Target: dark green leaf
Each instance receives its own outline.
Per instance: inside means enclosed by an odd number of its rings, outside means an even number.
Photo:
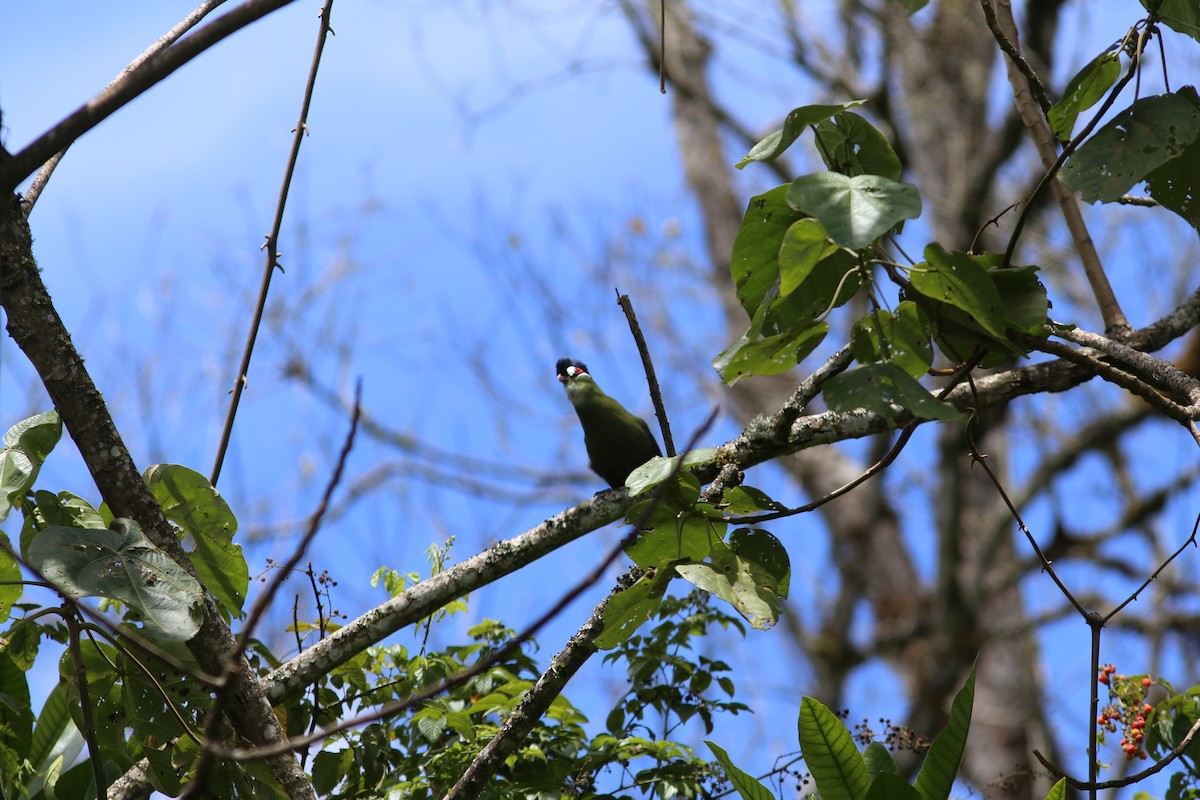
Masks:
[[[862,284],[858,255],[845,249],[838,249],[817,263],[805,279],[801,288],[786,296],[770,296],[764,300],[760,333],[765,336],[803,329],[826,314],[832,309],[850,301]]]
[[[1120,72],[1119,51],[1109,51],[1099,55],[1075,75],[1067,85],[1061,99],[1049,109],[1047,116],[1055,135],[1062,141],[1069,140],[1078,115],[1098,102],[1114,84]]]
[[[751,576],[756,580],[759,589],[771,592],[782,599],[787,599],[790,586],[790,561],[786,549],[776,536],[765,530],[756,528],[738,528],[729,535],[729,547],[737,556],[750,564]]]
[[[780,296],[787,296],[800,287],[820,261],[838,250],[837,246],[830,241],[826,232],[818,220],[811,218],[796,220],[786,231],[779,253],[780,281]]]
[[[786,196],[788,206],[819,219],[833,241],[851,249],[862,249],[904,220],[917,217],[921,214],[921,198],[915,186],[894,181],[878,175],[859,175],[852,177],[828,171],[798,177],[788,188]]]
[[[807,696],[802,699],[798,725],[801,751],[822,800],[865,800],[870,783],[864,761],[854,744],[852,736],[838,717],[818,701]]]
[[[920,418],[946,420],[960,418],[960,412],[954,407],[937,399],[897,365],[890,363],[872,363],[837,375],[826,383],[823,394],[831,410],[842,413],[863,409],[883,416],[894,417],[897,405]]]
[[[771,791],[755,778],[737,767],[732,761],[724,749],[709,740],[705,740],[705,744],[710,748],[731,783],[743,800],[773,800],[773,795]]]
[[[1148,174],[1146,180],[1148,192],[1159,204],[1180,216],[1194,228],[1200,231],[1200,135],[1175,158],[1168,161]],[[1195,105],[1200,105],[1195,88],[1185,85],[1177,94]]]
[[[731,270],[737,298],[752,319],[771,288],[779,279],[779,251],[788,227],[804,216],[787,205],[786,198],[789,186],[783,185],[751,198],[734,243],[731,258]]]
[[[924,800],[920,792],[896,774],[888,773],[881,773],[874,778],[867,794],[867,800]]]
[[[879,361],[889,361],[899,366],[915,379],[927,374],[932,362],[933,352],[930,340],[930,322],[917,304],[911,301],[902,301],[897,307],[894,315],[883,309],[866,315],[857,322],[853,328],[851,342],[853,355],[859,363],[864,364]]]
[[[626,641],[646,621],[659,605],[674,574],[670,569],[647,571],[634,585],[615,593],[609,597],[602,612],[603,630],[595,641],[595,647],[605,650],[611,649]]]
[[[962,252],[949,253],[935,242],[925,248],[926,263],[919,264],[910,271],[910,281],[913,288],[932,299],[954,306],[964,311],[992,336],[1002,341],[1006,339],[1004,305],[993,279],[975,259]]]
[[[751,375],[775,375],[791,369],[818,346],[829,330],[829,323],[823,321],[815,322],[801,331],[781,333],[758,341],[746,341],[731,352],[727,350],[714,361],[714,365],[725,383],[732,385],[742,378]]]
[[[901,162],[885,136],[864,118],[851,112],[842,112],[833,116],[832,120],[823,121],[817,127],[818,150],[827,167],[833,171],[848,175],[872,174],[898,181],[902,173]]]
[[[625,551],[627,556],[644,569],[657,568],[677,559],[702,559],[707,557],[711,540],[723,538],[727,526],[724,522],[708,519],[690,511],[699,496],[699,484],[693,475],[684,474],[679,476],[678,482],[657,501],[651,497],[634,506],[625,518],[629,524],[638,524],[640,528],[637,538]],[[649,517],[645,518],[646,509],[654,508]]]
[[[723,510],[728,513],[737,515],[753,513],[757,511],[773,511],[782,510],[784,506],[771,498],[759,489],[746,485],[730,487],[725,492],[723,498]]]
[[[184,641],[194,636],[199,626],[199,607],[203,597],[202,590],[193,578],[148,540],[135,522],[125,519],[117,519],[113,529],[85,529],[51,526],[40,533],[30,546],[29,559],[31,564],[63,591],[74,596],[101,596],[120,601],[141,614],[151,632],[169,641]]]
[[[974,665],[964,686],[957,694],[953,702],[949,719],[946,726],[936,737],[928,752],[914,785],[925,800],[947,800],[960,767],[969,730],[974,696],[976,669]]]
[[[1200,10],[1194,0],[1141,0],[1144,7],[1149,11],[1153,11],[1161,21],[1174,30],[1200,41]]]
[[[1085,202],[1114,202],[1159,167],[1182,154],[1200,132],[1200,109],[1183,97],[1174,94],[1143,97],[1117,115],[1080,146],[1067,162],[1060,174],[1061,179],[1071,190],[1079,192]]]
[[[1007,326],[1018,331],[1034,334],[1044,333],[1049,305],[1046,289],[1037,276],[1038,268],[1031,265],[1027,266],[989,269],[988,274],[992,279],[1000,296],[1004,311],[1005,322]]]
[[[751,148],[750,152],[735,165],[740,170],[753,161],[770,161],[782,154],[799,136],[805,128],[829,117],[840,111],[860,105],[866,101],[859,100],[839,105],[812,105],[799,107],[791,111],[786,118],[783,128],[770,134]]]
[[[57,683],[42,705],[32,735],[28,757],[31,764],[38,770],[45,769],[57,743],[71,721],[67,687],[66,683]]]

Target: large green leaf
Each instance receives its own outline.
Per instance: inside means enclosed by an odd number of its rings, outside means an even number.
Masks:
[[[896,414],[896,406],[907,410],[915,416],[926,419],[950,420],[959,418],[961,414],[955,407],[938,400],[898,365],[886,361],[864,365],[840,374],[829,380],[823,388],[823,395],[830,409],[844,414],[861,408],[888,418]]]
[[[832,240],[838,244],[855,250],[865,247],[904,220],[917,217],[921,214],[921,200],[917,187],[876,175],[857,175],[852,177],[828,171],[798,177],[788,188],[786,196],[788,206],[817,218],[825,228]]]
[[[1194,228],[1200,231],[1200,135],[1186,146],[1180,155],[1168,161],[1148,174],[1146,180],[1148,192],[1159,204],[1180,216]],[[1192,86],[1184,86],[1177,94],[1195,105],[1200,106],[1200,99]]]
[[[33,767],[40,771],[46,768],[57,750],[64,757],[64,762],[71,763],[82,748],[83,738],[71,721],[67,684],[58,682],[51,691],[40,709],[32,734],[28,758]]]
[[[248,568],[241,547],[231,541],[237,530],[237,521],[225,500],[203,475],[186,467],[168,464],[151,466],[144,472],[144,479],[169,520],[178,526],[192,541],[191,558],[201,581],[224,605],[231,614],[237,615],[242,609],[249,583]]]
[[[919,264],[910,271],[910,282],[913,288],[930,298],[956,307],[964,311],[988,333],[998,339],[1005,340],[1005,317],[1003,301],[993,279],[974,257],[961,252],[948,252],[937,243],[932,243],[925,248],[926,263]]]
[[[790,567],[786,551],[778,540],[766,531],[746,528],[733,532],[729,546],[720,541],[713,541],[709,562],[675,565],[676,572],[692,584],[730,603],[753,627],[763,630],[771,628],[777,621],[782,609],[781,600],[787,596],[790,579]]]
[[[10,428],[3,436],[4,449],[0,451],[0,522],[7,518],[14,502],[32,488],[42,464],[61,437],[62,425],[56,409],[23,420]]]
[[[194,636],[199,627],[202,590],[195,580],[149,540],[133,520],[116,519],[112,529],[85,529],[56,526],[47,527],[34,540],[29,549],[29,562],[63,592],[78,597],[93,595],[120,601],[139,613],[152,633],[170,641],[185,641]]]
[[[822,800],[865,800],[871,782],[863,758],[855,746],[851,734],[836,715],[817,700],[806,696],[802,700],[798,724],[801,751]]]
[[[976,669],[974,664],[968,679],[953,701],[950,716],[946,726],[935,738],[927,754],[914,784],[924,800],[947,800],[960,767],[969,730],[974,696]]]
[[[732,761],[725,750],[710,740],[705,740],[705,744],[710,748],[730,782],[743,800],[773,800],[774,796],[770,790],[755,778],[737,767]]]
[[[902,173],[901,162],[885,136],[865,119],[858,115],[847,111],[839,113],[817,125],[816,140],[821,157],[830,170],[848,175],[872,174],[898,181]]]
[[[786,118],[783,128],[770,134],[752,147],[748,154],[741,159],[735,166],[740,169],[755,161],[769,161],[778,157],[796,140],[806,127],[813,125],[839,112],[862,104],[865,100],[857,100],[838,105],[811,105],[799,107],[791,111]]]
[[[1050,108],[1047,115],[1053,131],[1058,138],[1063,141],[1069,140],[1078,115],[1098,102],[1115,82],[1120,72],[1119,51],[1112,50],[1102,53],[1090,62],[1073,77],[1066,87],[1060,100]]]
[[[1194,0],[1141,0],[1142,4],[1147,10],[1155,13],[1157,17],[1170,28],[1200,41],[1200,9]]]
[[[738,300],[751,318],[755,317],[759,307],[779,278],[779,252],[785,234],[789,227],[804,215],[792,209],[785,200],[789,187],[785,184],[751,198],[734,242],[731,258],[731,271]]]
[[[830,326],[826,321],[814,322],[798,332],[789,331],[753,341],[743,337],[716,357],[713,364],[725,383],[732,385],[741,379],[750,375],[769,375],[780,374],[794,367],[817,347],[828,332]]]
[[[1200,110],[1186,98],[1174,93],[1141,98],[1117,115],[1080,146],[1067,162],[1060,174],[1061,179],[1071,190],[1079,192],[1083,200],[1090,203],[1098,201],[1109,202],[1115,201],[1165,163],[1181,155],[1200,133]]]
[[[884,773],[875,777],[867,794],[867,800],[922,800],[920,793],[902,778],[890,773]]]
[[[711,542],[724,536],[726,525],[723,521],[709,519],[690,511],[699,498],[699,484],[695,476],[685,473],[679,476],[675,486],[667,488],[659,498],[651,497],[632,507],[626,517],[627,523],[639,525],[639,535],[625,550],[626,555],[643,569],[657,568],[679,559],[701,560],[707,557]]]

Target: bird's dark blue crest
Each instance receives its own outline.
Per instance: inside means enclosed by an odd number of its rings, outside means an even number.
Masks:
[[[562,377],[567,377],[567,368],[573,366],[585,373],[589,371],[583,362],[567,357],[558,359],[556,363],[556,375]]]

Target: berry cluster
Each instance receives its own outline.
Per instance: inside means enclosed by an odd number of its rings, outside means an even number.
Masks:
[[[1116,673],[1116,667],[1111,663],[1100,669],[1097,679],[1100,683],[1108,687],[1109,701],[1102,709],[1096,721],[1100,731],[1100,739],[1103,743],[1104,732],[1116,733],[1119,725],[1123,735],[1120,744],[1127,760],[1148,758],[1144,746],[1145,729],[1147,724],[1146,717],[1153,707],[1145,702],[1147,693],[1154,681],[1148,676],[1127,676]]]

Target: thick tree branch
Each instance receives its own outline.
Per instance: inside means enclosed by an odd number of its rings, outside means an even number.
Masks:
[[[101,395],[87,371],[41,280],[31,249],[31,232],[17,197],[9,195],[0,207],[0,303],[7,315],[7,331],[33,364],[113,516],[135,518],[150,539],[195,577],[195,571],[158,503],[150,492],[116,428]],[[230,717],[238,733],[249,741],[264,744],[285,739],[284,731],[245,659],[228,684]],[[237,650],[234,638],[214,600],[206,596],[202,628],[187,646],[203,669],[211,675],[221,675],[227,658]],[[296,759],[289,754],[268,760],[273,773],[293,798],[313,797],[313,792]]]

